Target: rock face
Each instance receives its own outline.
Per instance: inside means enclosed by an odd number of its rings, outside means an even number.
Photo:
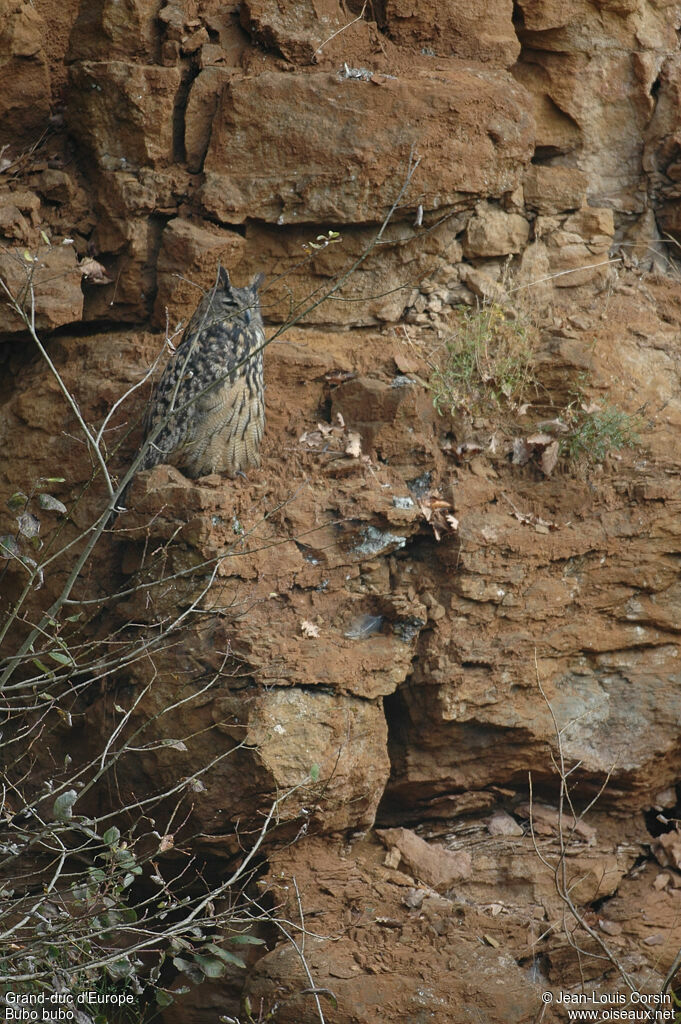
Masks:
[[[440,5],[428,1],[417,5],[405,0],[386,0],[380,6],[383,12],[379,22],[389,36],[401,45],[430,52],[434,56],[455,56],[500,67],[510,67],[520,54],[520,45],[512,22],[513,6],[508,0],[489,0],[473,7],[464,0],[450,0]]]
[[[46,129],[50,110],[50,93],[48,69],[43,49],[44,21],[32,6],[19,0],[3,0],[0,14],[0,145],[16,147],[32,144]]]
[[[250,215],[276,224],[382,222],[405,184],[412,154],[423,154],[402,206],[412,213],[419,204],[430,210],[453,206],[462,200],[462,193],[476,193],[482,178],[490,195],[500,195],[516,188],[533,147],[532,124],[525,111],[526,95],[505,78],[460,70],[432,78],[422,72],[418,77],[370,75],[367,79],[335,73],[308,74],[293,79],[286,73],[264,73],[255,78],[232,78],[223,88],[204,165],[206,180],[200,198],[208,213],[222,222],[241,223]],[[251,121],[252,111],[261,113]]]
[[[218,874],[240,854],[279,800],[262,887],[285,918],[310,928],[305,963],[286,941],[272,945],[243,982],[253,1005],[281,1003],[276,1020],[296,1024],[320,1019],[309,989],[334,993],[324,1013],[330,1024],[538,1020],[544,989],[579,991],[587,959],[589,987],[604,994],[618,990],[597,941],[606,941],[637,986],[659,987],[681,944],[677,848],[681,589],[679,585],[679,292],[661,236],[681,239],[679,125],[681,4],[627,0],[445,2],[281,0],[65,4],[13,2],[0,21],[0,277],[46,341],[42,357],[15,309],[0,307],[0,425],[9,442],[0,472],[0,494],[8,496],[49,477],[71,515],[43,526],[48,558],[42,586],[28,594],[21,630],[51,605],[105,501],[93,437],[120,480],[133,459],[148,390],[220,263],[239,286],[263,270],[267,423],[261,469],[230,482],[213,475],[193,482],[163,464],[134,478],[122,511],[79,576],[69,636],[87,644],[111,637],[137,644],[135,656],[77,682],[69,715],[46,720],[45,745],[35,752],[36,787],[68,751],[95,762],[122,707],[131,709],[131,726],[157,730],[118,767],[117,792],[130,801],[198,774],[186,816],[189,854]],[[635,424],[633,445],[570,464],[564,450],[576,422],[611,431]],[[493,348],[529,339],[533,379],[521,401],[489,368]],[[445,357],[486,313],[501,333],[486,333],[466,373],[480,374],[475,395],[446,373]],[[163,1010],[164,1024],[241,1013],[227,984]],[[22,591],[27,562],[14,558],[3,573],[3,603]],[[0,536],[16,534],[16,515],[8,511]],[[437,412],[432,399],[438,378],[447,384]],[[561,801],[561,762],[573,804]]]

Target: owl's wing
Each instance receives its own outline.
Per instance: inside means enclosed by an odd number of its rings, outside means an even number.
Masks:
[[[191,346],[194,339],[187,328],[180,344],[168,363],[150,398],[144,417],[144,439],[158,431],[144,460],[145,468],[169,459],[173,451],[184,445],[193,411],[192,398],[200,391],[191,369],[193,350]]]

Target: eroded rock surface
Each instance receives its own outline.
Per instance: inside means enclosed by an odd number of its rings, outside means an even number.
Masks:
[[[140,475],[78,584],[78,636],[144,636],[153,652],[101,677],[74,697],[73,719],[50,723],[50,744],[94,757],[123,707],[135,705],[134,725],[157,720],[158,740],[122,763],[116,783],[127,797],[173,786],[207,763],[187,814],[193,854],[222,869],[258,830],[274,799],[286,792],[269,848],[268,890],[292,920],[310,914],[307,959],[316,987],[334,992],[328,1022],[536,1021],[543,988],[578,990],[584,976],[555,879],[566,834],[569,893],[585,923],[578,940],[594,955],[601,936],[640,987],[659,987],[678,950],[679,852],[675,843],[679,747],[679,337],[681,306],[662,237],[679,235],[679,5],[643,2],[507,2],[422,4],[310,2],[103,2],[79,9],[15,1],[5,11],[0,166],[0,273],[45,337],[51,362],[76,403],[65,405],[58,378],[38,355],[19,318],[2,306],[0,422],[10,445],[0,471],[0,494],[29,489],[41,477],[65,477],[54,493],[73,509],[71,521],[46,520],[67,545],[92,523],[106,501],[75,412],[97,426],[131,387],[103,435],[116,474],[131,464],[152,379],[221,263],[239,285],[265,270],[267,424],[262,467],[245,478],[188,480],[164,465]],[[535,388],[506,421],[489,407],[437,414],[429,384],[446,345],[462,327],[458,306],[480,301],[502,318],[533,317]],[[532,452],[570,409],[601,408],[606,401],[637,419],[637,445],[575,467],[563,457],[546,473]],[[253,1000],[282,1003],[277,1020],[297,1024],[318,1019],[299,955],[281,941],[263,956],[245,984]],[[164,1011],[165,1024],[240,1012],[232,985]],[[69,575],[69,546],[26,602],[32,622]],[[608,783],[584,821],[559,810],[561,755],[569,768],[578,812]],[[588,983],[602,993],[617,991],[604,962],[588,956]],[[22,566],[11,561],[4,575],[5,599],[22,586]],[[36,752],[36,779],[49,772],[56,756],[48,744]],[[182,624],[171,645],[152,645],[169,621]]]

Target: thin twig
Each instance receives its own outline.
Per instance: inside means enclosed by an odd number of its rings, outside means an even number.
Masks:
[[[315,57],[320,54],[326,45],[337,36],[359,21],[363,19],[367,4],[367,0],[365,0],[360,14],[350,22],[340,28],[325,40],[314,52]]]

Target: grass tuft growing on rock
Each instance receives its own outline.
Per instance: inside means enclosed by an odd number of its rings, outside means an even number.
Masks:
[[[580,464],[593,465],[601,463],[611,451],[638,447],[641,442],[639,432],[641,428],[640,417],[630,415],[605,399],[600,405],[581,406],[577,409],[570,409],[566,418],[571,424],[570,433],[561,441],[561,455],[571,462]]]
[[[536,331],[526,317],[495,302],[489,302],[472,309],[460,309],[459,314],[459,325],[444,344],[442,354],[435,367],[429,383],[435,407],[439,413],[464,411],[470,413],[505,407],[514,410],[521,405],[536,382],[533,371]]]

